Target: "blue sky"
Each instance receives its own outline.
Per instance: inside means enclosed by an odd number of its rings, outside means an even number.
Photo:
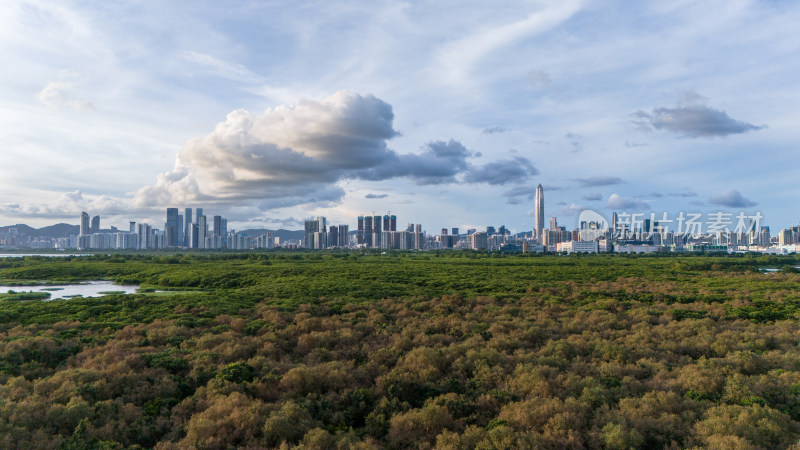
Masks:
[[[166,207],[204,207],[209,214],[224,214],[233,228],[266,227],[300,228],[302,218],[324,214],[331,222],[355,224],[357,214],[393,212],[401,222],[421,223],[430,231],[445,227],[506,226],[518,232],[532,229],[532,193],[538,183],[545,185],[545,214],[572,228],[580,210],[650,212],[759,211],[774,229],[800,223],[797,151],[800,95],[800,5],[786,1],[501,2],[255,2],[77,2],[63,1],[3,1],[0,12],[0,224],[74,222],[82,209],[103,216],[104,225],[124,226],[129,219],[161,225]]]

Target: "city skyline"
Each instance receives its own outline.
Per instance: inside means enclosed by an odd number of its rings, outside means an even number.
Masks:
[[[554,4],[523,2],[493,5],[357,2],[308,8],[288,2],[231,7],[206,1],[143,6],[127,1],[113,6],[40,0],[0,6],[0,34],[6,43],[0,55],[11,70],[0,73],[0,225],[23,223],[40,226],[71,220],[85,210],[109,223],[161,222],[165,207],[207,207],[230,219],[231,228],[302,229],[306,217],[326,216],[334,223],[348,223],[360,213],[389,210],[401,217],[421,217],[428,223],[466,228],[501,222],[517,232],[534,228],[536,185],[549,192],[545,217],[573,223],[581,210],[644,212],[759,212],[774,229],[796,226],[799,213],[791,207],[798,196],[796,154],[800,61],[793,57],[800,48],[793,31],[800,16],[800,4],[749,1],[684,4],[567,1]]]
[[[129,222],[129,231],[122,231],[114,226],[102,230],[100,214],[91,218],[84,210],[79,216],[78,234],[56,237],[21,232],[14,226],[0,230],[0,248],[18,249],[22,248],[96,250],[159,250],[180,249],[203,250],[244,250],[282,248],[303,248],[311,250],[368,248],[379,249],[418,250],[466,249],[511,252],[597,253],[602,252],[642,253],[663,252],[750,252],[786,254],[800,252],[800,226],[786,227],[773,236],[760,211],[750,215],[741,210],[737,215],[720,211],[706,214],[680,211],[676,217],[665,211],[659,214],[612,212],[610,221],[596,210],[582,210],[573,229],[558,223],[557,216],[552,216],[546,229],[544,225],[544,188],[540,183],[537,187],[534,202],[534,225],[530,233],[514,233],[505,226],[486,225],[484,232],[470,227],[462,234],[459,227],[443,227],[439,235],[427,232],[420,223],[409,222],[405,230],[397,228],[397,216],[388,212],[384,215],[359,215],[356,219],[356,231],[349,233],[349,224],[328,225],[327,217],[319,216],[304,220],[303,235],[295,240],[284,240],[269,230],[259,230],[259,234],[228,229],[228,219],[215,214],[210,225],[203,208],[185,208],[182,215],[176,207],[167,207],[163,230],[148,223]]]

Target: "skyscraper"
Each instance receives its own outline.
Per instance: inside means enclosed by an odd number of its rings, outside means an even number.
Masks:
[[[347,248],[349,245],[349,225],[338,225],[338,237],[339,239],[338,246],[342,248]]]
[[[618,216],[617,212],[612,212],[612,216],[610,230],[611,228],[612,235],[616,235],[618,228]]]
[[[174,247],[178,245],[178,208],[167,208],[166,213],[165,233],[166,247]]]
[[[544,227],[544,207],[543,192],[543,188],[540,183],[537,187],[535,197],[535,225],[534,229],[536,236],[535,236],[541,243]]]
[[[381,248],[382,226],[382,216],[376,214],[373,218],[372,243],[372,248]]]
[[[194,249],[198,249],[200,240],[199,237],[199,224],[190,224],[188,242],[188,247]]]
[[[328,246],[330,247],[339,246],[339,230],[338,226],[334,225],[331,225],[329,229],[328,236]]]
[[[89,235],[90,233],[90,219],[88,213],[84,212],[81,213],[80,235]]]
[[[192,219],[192,208],[185,208],[184,219],[184,240],[183,245],[187,247],[191,247],[191,225],[194,223]]]
[[[185,237],[184,236],[184,216],[182,215],[178,215],[177,237],[176,246],[184,246]]]
[[[196,217],[198,228],[198,234],[197,232],[198,240],[198,248],[203,249],[205,248],[205,241],[208,234],[208,228],[206,216],[202,214],[202,209],[198,208],[197,210],[201,213]]]
[[[218,216],[213,216],[213,234],[217,236],[221,236],[223,234],[222,231],[222,217],[217,215]]]
[[[372,220],[372,216],[364,216],[364,243],[366,247],[371,248],[373,243],[372,238],[372,231],[373,225]]]
[[[91,223],[91,233],[99,233],[100,229],[100,217],[101,216],[97,215],[92,218]]]
[[[325,217],[320,216],[313,219],[305,220],[305,247],[309,249],[323,249],[327,248],[327,222]]]
[[[364,244],[364,216],[358,216],[357,221],[357,244]]]
[[[151,235],[151,226],[147,224],[143,224],[139,223],[137,229],[138,227],[138,245],[140,250],[146,250],[152,247]]]

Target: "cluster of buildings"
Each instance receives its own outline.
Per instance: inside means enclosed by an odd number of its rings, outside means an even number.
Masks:
[[[79,234],[65,238],[46,238],[25,236],[12,227],[0,233],[0,248],[104,250],[156,250],[176,248],[206,250],[241,250],[283,248],[304,248],[312,250],[358,248],[412,250],[472,249],[476,250],[518,252],[596,253],[603,252],[643,253],[658,252],[756,252],[778,254],[800,252],[800,226],[782,230],[775,236],[771,236],[769,227],[760,225],[761,215],[750,216],[721,213],[708,214],[708,232],[703,233],[699,214],[678,215],[670,220],[665,212],[660,218],[651,213],[649,218],[643,214],[613,213],[609,224],[596,212],[593,219],[584,219],[582,214],[578,228],[571,230],[559,225],[555,216],[545,224],[543,187],[538,185],[534,199],[534,226],[532,232],[513,234],[504,226],[487,226],[485,232],[470,228],[461,234],[458,228],[442,228],[439,234],[427,234],[420,224],[409,223],[404,229],[397,229],[397,216],[390,214],[357,216],[357,230],[351,233],[347,224],[329,225],[325,216],[305,220],[302,238],[283,242],[271,232],[255,235],[228,230],[227,220],[219,215],[206,216],[202,208],[166,209],[166,220],[162,229],[143,223],[130,222],[127,230],[101,229],[99,216],[90,217],[86,212],[81,213]]]
[[[349,225],[333,225],[327,226],[327,219],[324,217],[317,217],[313,219],[305,220],[304,224],[305,231],[303,245],[305,248],[318,250],[332,248],[346,248],[350,247]]]
[[[411,223],[403,230],[397,231],[397,219],[395,215],[387,214],[383,216],[379,215],[366,216],[362,215],[357,217],[357,228],[355,244],[360,247],[368,248],[414,250],[421,250],[425,249],[425,240],[421,225]]]
[[[671,218],[665,212],[658,216],[653,212],[648,217],[644,214],[612,213],[610,225],[599,221],[580,221],[579,228],[571,230],[558,226],[556,217],[551,218],[548,228],[544,228],[544,202],[542,185],[538,185],[535,197],[535,224],[532,237],[535,251],[546,251],[564,253],[582,253],[615,252],[621,253],[684,252],[753,252],[771,254],[784,254],[800,252],[800,226],[782,230],[778,236],[771,236],[769,227],[760,225],[761,215],[730,214],[721,212],[708,213],[704,222],[701,214],[681,212]]]
[[[201,208],[185,208],[183,215],[178,208],[166,208],[166,221],[162,230],[145,223],[129,222],[128,231],[122,231],[112,226],[110,230],[100,230],[100,217],[96,216],[90,220],[86,212],[81,213],[80,231],[79,235],[71,237],[68,244],[59,248],[74,248],[80,250],[157,250],[175,248],[219,250],[221,249],[248,250],[254,247],[268,249],[274,247],[275,241],[271,233],[251,238],[244,234],[227,230],[227,219],[218,215],[212,216],[210,221]]]

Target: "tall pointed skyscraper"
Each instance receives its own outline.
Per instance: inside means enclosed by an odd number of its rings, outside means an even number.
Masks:
[[[535,225],[534,229],[535,233],[535,237],[541,242],[544,228],[544,207],[543,192],[543,188],[541,184],[539,184],[536,191],[535,200]]]

